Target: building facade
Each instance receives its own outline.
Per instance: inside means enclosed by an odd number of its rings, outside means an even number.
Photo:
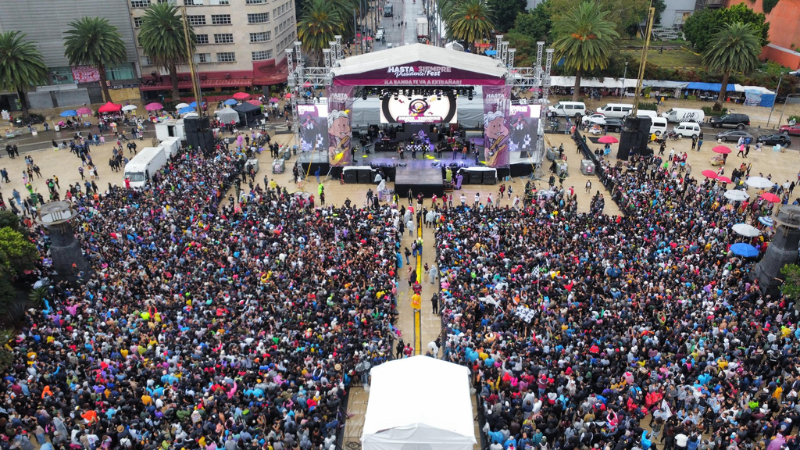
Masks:
[[[677,28],[682,26],[687,18],[695,11],[696,5],[696,0],[670,0],[665,2],[665,9],[661,15],[661,19],[659,25],[664,28]]]
[[[213,95],[213,91],[218,91],[257,88],[286,82],[285,51],[297,38],[294,0],[127,0],[130,16],[130,22],[137,38],[146,9],[154,1],[175,1],[179,7],[185,6],[188,22],[192,25],[196,38],[195,62],[201,87],[205,95]],[[165,69],[154,66],[139,47],[140,63],[143,74],[143,82],[140,88],[146,97],[151,99],[169,96],[172,86]],[[178,70],[179,88],[187,93],[191,90],[191,81],[188,66],[179,66]]]
[[[757,12],[765,13],[766,21],[770,24],[769,35],[770,44],[762,48],[762,58],[777,62],[794,70],[800,69],[800,2],[793,0],[780,0],[767,14],[763,8],[763,0],[748,1],[740,0],[727,0],[726,7],[741,3]]]

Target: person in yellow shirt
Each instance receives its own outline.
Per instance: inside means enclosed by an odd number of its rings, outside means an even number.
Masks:
[[[416,293],[412,295],[411,300],[411,304],[412,308],[416,311],[420,311],[421,309],[421,295],[417,293]]]

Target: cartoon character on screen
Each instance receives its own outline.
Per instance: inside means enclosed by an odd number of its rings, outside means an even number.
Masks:
[[[337,166],[344,164],[348,161],[348,153],[350,149],[351,132],[348,111],[344,111],[332,110],[328,116],[329,148],[329,160],[332,165]]]
[[[491,167],[495,167],[507,165],[509,160],[509,150],[508,145],[509,131],[505,124],[505,117],[502,111],[494,111],[484,115],[485,136],[486,138],[485,145],[485,156],[486,166]]]

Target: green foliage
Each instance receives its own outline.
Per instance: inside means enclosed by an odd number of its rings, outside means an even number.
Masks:
[[[717,9],[705,9],[695,13],[687,19],[684,25],[684,35],[693,45],[696,50],[702,53],[707,49],[714,35],[726,25],[737,23],[751,24],[760,40],[760,46],[768,45],[769,26],[763,13],[757,13],[742,3],[727,8]]]
[[[183,22],[176,5],[169,3],[157,3],[149,5],[143,17],[138,39],[143,50],[153,64],[168,69],[172,82],[172,95],[175,102],[181,97],[179,92],[176,65],[186,62],[187,50]],[[190,25],[189,30],[190,45],[194,48],[195,34]]]
[[[795,309],[799,309],[800,305],[800,266],[793,264],[787,264],[779,271],[784,278],[784,282],[780,289],[783,295],[784,295],[789,299],[795,301]]]
[[[65,31],[64,52],[71,66],[86,65],[97,67],[99,73],[101,86],[103,90],[105,101],[111,101],[106,80],[105,67],[123,63],[127,58],[125,45],[117,28],[113,26],[105,18],[93,17],[83,17],[69,24],[69,29]]]
[[[46,298],[49,291],[49,285],[45,285],[37,288],[32,289],[29,295],[29,300],[31,304],[40,309],[44,308],[44,301]]]
[[[654,24],[660,24],[662,17],[663,12],[666,10],[666,5],[665,0],[653,0],[653,6],[655,9]]]
[[[614,28],[619,35],[634,35],[638,25],[646,19],[651,0],[594,0],[590,2],[598,6],[598,10],[606,13],[605,19],[610,21],[614,24]],[[548,0],[548,8],[551,17],[554,22],[566,15],[570,15],[578,6],[574,0]]]
[[[726,114],[727,114],[727,108],[723,108],[720,110],[716,110],[712,107],[704,106],[702,109],[707,117],[710,116],[722,116]]]
[[[538,41],[539,40],[549,41],[549,34],[552,27],[552,22],[547,10],[547,1],[541,3],[535,8],[517,16],[512,30]]]
[[[761,52],[761,46],[755,28],[749,23],[736,22],[732,24],[727,24],[718,32],[714,35],[706,50],[703,54],[703,63],[710,68],[723,73],[720,92],[715,106],[715,110],[720,110],[727,89],[728,79],[731,72],[739,72],[747,74],[755,70],[759,66],[758,57]]]
[[[8,91],[22,93],[21,100],[23,115],[27,115],[27,102],[24,97],[24,93],[29,86],[47,84],[49,73],[47,66],[44,62],[41,54],[34,43],[22,41],[26,35],[17,31],[11,31],[0,34],[0,91]]]
[[[800,122],[800,116],[796,115],[791,115],[793,116],[788,117],[787,122],[788,123],[793,121],[796,123]]]
[[[7,211],[0,211],[0,228],[10,228],[15,231],[21,231],[21,226],[19,218],[17,215],[10,211],[6,210]]]
[[[0,331],[0,372],[4,371],[9,368],[10,368],[13,363],[14,357],[13,353],[7,346],[13,338],[13,333],[9,330],[4,329]]]
[[[516,18],[524,13],[526,6],[526,0],[487,0],[489,7],[494,12],[495,24],[498,32],[506,32],[516,25]]]
[[[0,272],[4,272],[8,274],[18,273],[25,270],[32,269],[38,256],[36,247],[19,232],[7,227],[5,228],[0,228]]]
[[[653,102],[646,102],[648,103],[643,102],[639,102],[638,107],[639,110],[646,110],[657,111],[658,107],[657,103]]]
[[[302,43],[303,49],[320,57],[323,49],[328,47],[330,41],[334,41],[334,36],[338,34],[342,29],[343,22],[349,22],[340,13],[333,3],[323,0],[312,0],[308,4],[302,15],[298,24],[298,37]]]
[[[763,0],[762,7],[764,13],[770,13],[774,8],[778,4],[779,0]]]
[[[481,0],[456,0],[453,6],[445,17],[445,21],[449,24],[448,29],[448,33],[451,38],[465,41],[469,43],[474,43],[490,37],[495,27],[493,17],[493,12],[489,6]]]

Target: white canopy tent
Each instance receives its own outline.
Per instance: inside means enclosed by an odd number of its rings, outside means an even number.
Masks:
[[[400,450],[409,448],[431,450],[472,450],[476,443],[469,386],[469,372],[466,367],[424,356],[415,357],[383,363],[371,370],[372,382],[361,442],[363,450]]]
[[[222,109],[216,110],[214,114],[219,118],[219,120],[228,125],[231,121],[239,122],[239,116],[237,112],[231,108],[227,107]]]

